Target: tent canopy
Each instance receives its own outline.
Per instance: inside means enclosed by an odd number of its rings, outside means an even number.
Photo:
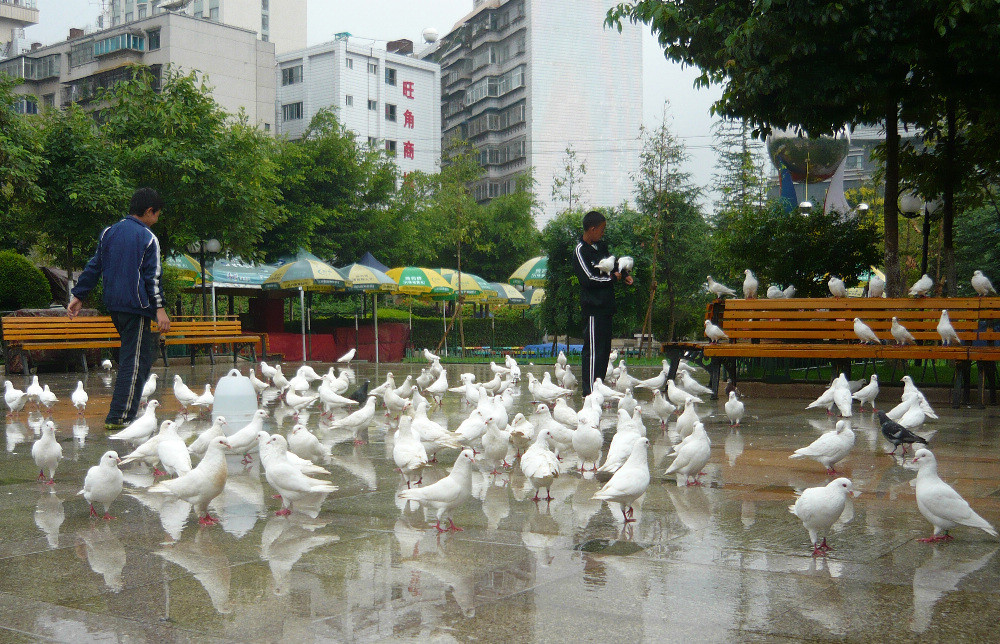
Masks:
[[[364,255],[357,263],[380,271],[383,273],[387,273],[390,269],[382,263],[369,252],[367,250]]]

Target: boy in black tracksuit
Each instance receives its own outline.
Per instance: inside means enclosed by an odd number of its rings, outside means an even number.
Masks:
[[[582,382],[584,396],[590,395],[595,378],[604,380],[611,351],[612,319],[616,309],[614,297],[614,284],[621,279],[629,286],[634,282],[630,275],[623,276],[613,268],[609,275],[597,268],[597,263],[611,255],[606,242],[602,241],[606,226],[606,219],[600,212],[590,211],[583,218],[584,231],[574,250],[573,257],[575,270],[581,286],[580,300],[583,319]]]

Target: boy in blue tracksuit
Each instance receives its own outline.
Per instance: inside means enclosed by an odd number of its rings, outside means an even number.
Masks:
[[[150,320],[156,320],[159,333],[169,331],[170,322],[165,309],[165,300],[161,284],[161,263],[159,242],[149,227],[157,222],[163,209],[163,199],[152,188],[139,188],[132,197],[128,216],[103,231],[95,254],[86,266],[72,292],[73,296],[67,308],[69,317],[75,317],[82,308],[84,300],[97,283],[98,279],[103,279],[103,301],[121,338],[118,375],[106,420],[106,429],[120,428],[135,419],[139,408],[141,393],[149,374],[156,351]]]
[[[583,319],[582,378],[583,396],[589,395],[596,377],[604,380],[611,351],[612,329],[612,319],[616,309],[614,294],[615,283],[620,280],[629,286],[634,282],[631,275],[623,275],[615,270],[606,274],[598,269],[597,263],[611,255],[608,245],[602,240],[606,227],[606,218],[599,211],[590,211],[583,218],[584,232],[574,249],[573,257],[574,269],[581,287],[580,300]]]

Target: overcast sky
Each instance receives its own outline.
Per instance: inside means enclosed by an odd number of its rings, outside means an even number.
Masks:
[[[346,31],[356,37],[383,40],[407,38],[419,46],[423,29],[430,26],[444,34],[473,7],[473,0],[310,0],[308,18],[308,44],[312,45],[332,40],[335,33]],[[647,126],[655,127],[661,119],[663,102],[669,99],[673,130],[687,146],[690,155],[689,170],[697,184],[706,188],[711,181],[714,159],[711,149],[711,129],[710,104],[720,96],[720,89],[696,90],[691,87],[697,71],[665,61],[656,41],[646,30],[643,42],[644,121]],[[40,23],[26,30],[27,39],[49,44],[67,37],[69,27],[93,26],[101,6],[99,0],[38,0]]]

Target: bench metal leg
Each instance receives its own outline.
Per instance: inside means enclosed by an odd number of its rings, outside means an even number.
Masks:
[[[82,349],[80,352],[80,358],[84,373],[87,374],[89,373],[89,370],[87,362],[86,349]]]
[[[952,391],[952,407],[957,408],[964,404],[969,404],[971,397],[971,361],[957,361],[955,368]]]
[[[677,374],[680,360],[682,353],[679,348],[670,347],[665,352],[670,363],[670,368],[668,374],[668,379],[675,379]]]
[[[214,366],[215,362],[214,357],[214,346],[209,344],[208,348],[208,352],[210,360],[210,364]]]

